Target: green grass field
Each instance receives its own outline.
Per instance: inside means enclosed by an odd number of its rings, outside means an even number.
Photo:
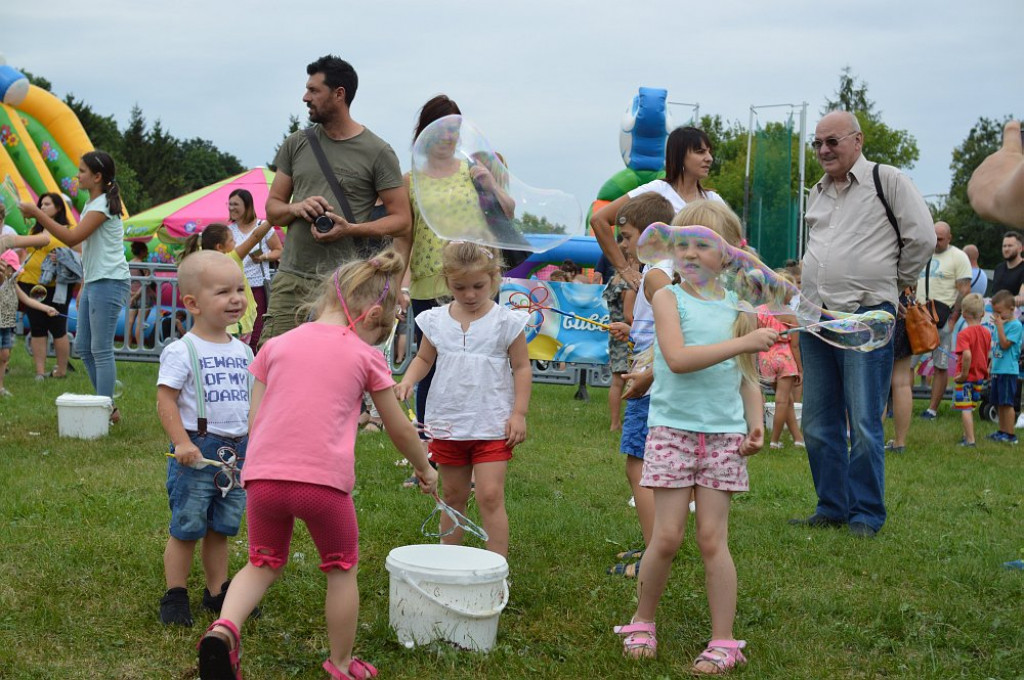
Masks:
[[[960,438],[958,417],[944,408],[938,422],[914,422],[907,454],[887,460],[889,521],[875,540],[858,540],[841,531],[788,527],[787,519],[811,513],[815,499],[805,458],[797,448],[756,455],[750,462],[752,491],[735,498],[730,542],[740,579],[736,636],[747,640],[750,664],[734,675],[745,678],[1024,678],[1024,572],[1005,570],[1003,562],[1024,557],[1024,448],[984,443],[967,452],[952,445]],[[359,436],[355,500],[361,524],[361,611],[356,653],[379,667],[386,678],[671,677],[684,676],[708,639],[710,627],[699,555],[688,536],[659,609],[659,660],[643,662],[625,660],[611,626],[627,622],[635,604],[635,582],[604,574],[617,552],[640,540],[614,432],[608,433],[605,390],[590,388],[591,402],[573,401],[574,388],[535,385],[529,420],[530,436],[511,465],[507,490],[511,528],[511,601],[501,618],[496,649],[486,655],[464,652],[440,643],[407,651],[388,628],[387,553],[396,546],[426,541],[418,531],[433,503],[417,492],[399,488],[407,470],[393,465],[398,455],[384,433]],[[197,620],[195,629],[165,628],[157,621],[157,602],[163,592],[162,553],[166,538],[165,439],[155,416],[155,364],[120,364],[123,421],[105,439],[90,442],[58,438],[55,398],[63,392],[92,393],[80,364],[72,378],[34,383],[29,357],[17,347],[6,385],[17,396],[0,404],[0,678],[195,679],[195,642],[212,617],[198,611],[202,585],[197,561],[189,587]],[[324,582],[309,534],[299,529],[285,577],[268,592],[261,619],[244,627],[243,669],[247,678],[320,678],[327,647],[323,613]],[[244,528],[232,547],[232,573],[245,563]],[[978,441],[994,427],[983,423]]]

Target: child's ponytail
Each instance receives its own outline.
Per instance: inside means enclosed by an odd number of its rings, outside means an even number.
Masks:
[[[326,276],[322,285],[320,294],[316,300],[300,307],[297,317],[309,317],[318,318],[329,310],[342,309],[340,296],[351,315],[355,317],[370,305],[379,304],[385,309],[393,309],[397,305],[400,288],[400,278],[405,272],[405,260],[394,248],[389,248],[365,260],[358,260],[344,264]]]
[[[106,152],[99,150],[94,150],[82,155],[82,162],[93,172],[101,175],[101,188],[107,199],[108,209],[111,215],[118,216],[122,213],[123,208],[121,199],[119,186],[116,179],[116,168],[113,158]]]
[[[227,241],[230,234],[229,228],[225,224],[219,223],[211,223],[204,228],[202,232],[197,232],[187,237],[184,242],[182,250],[178,258],[179,262],[192,253],[202,250],[216,250]]]

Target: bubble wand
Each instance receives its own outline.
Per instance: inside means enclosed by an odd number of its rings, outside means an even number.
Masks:
[[[586,318],[574,313],[565,311],[552,306],[543,304],[549,296],[548,290],[542,286],[537,286],[529,293],[515,292],[509,295],[508,303],[510,307],[527,311],[531,315],[535,312],[541,315],[541,322],[534,325],[538,327],[543,320],[543,311],[549,311],[596,326],[606,331],[612,330],[609,325],[590,319]]]
[[[489,535],[483,528],[473,522],[463,514],[442,501],[436,492],[432,495],[435,500],[435,508],[421,525],[421,533],[428,538],[442,538],[451,534],[460,529],[477,537],[485,542],[489,540]],[[452,520],[452,527],[446,531],[431,532],[427,530],[427,526],[431,523],[432,519],[441,512],[445,513]]]

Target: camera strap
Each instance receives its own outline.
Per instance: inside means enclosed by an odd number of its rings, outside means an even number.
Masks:
[[[322,147],[316,135],[315,126],[310,126],[304,129],[305,135],[323,173],[339,204],[343,214],[346,220],[351,223],[355,223],[355,219],[349,203],[332,169],[329,164]]]

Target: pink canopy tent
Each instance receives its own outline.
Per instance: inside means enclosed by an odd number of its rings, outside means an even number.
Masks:
[[[228,221],[228,197],[235,189],[247,189],[253,196],[255,211],[259,219],[265,219],[265,205],[274,173],[262,167],[257,167],[136,214],[125,220],[125,239],[143,239],[151,236],[159,230],[161,236],[177,239],[184,239],[211,223]]]

